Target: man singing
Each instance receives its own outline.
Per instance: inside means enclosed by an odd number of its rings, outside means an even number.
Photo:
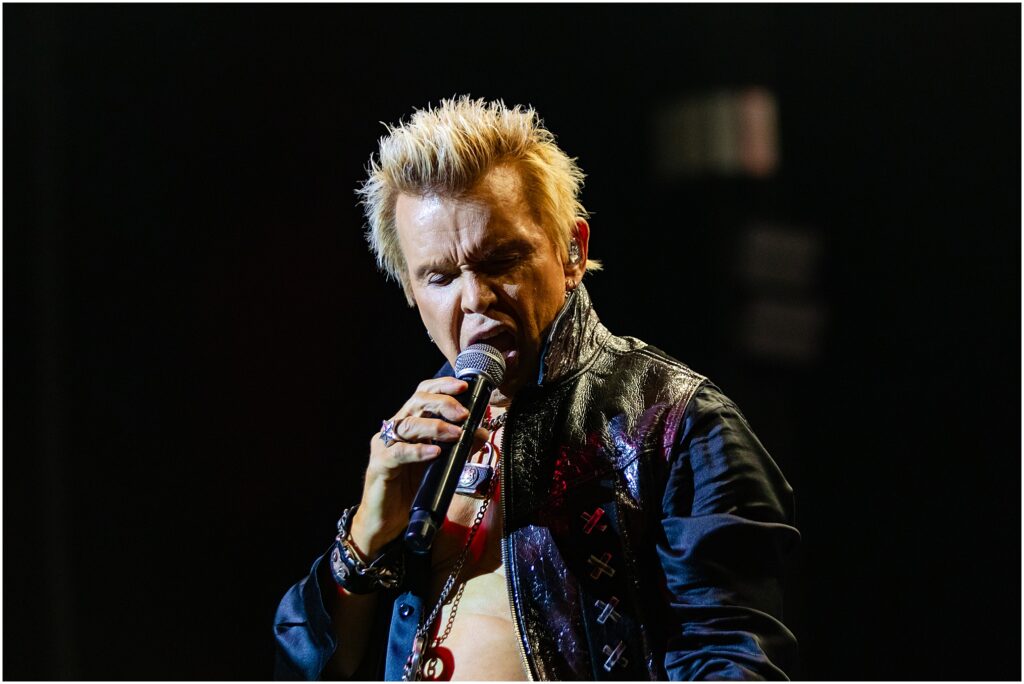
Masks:
[[[795,667],[796,641],[782,620],[781,575],[785,554],[796,542],[792,490],[733,402],[704,377],[644,341],[614,335],[600,323],[582,279],[599,265],[589,257],[590,229],[578,197],[584,175],[532,110],[463,97],[417,113],[383,137],[360,192],[368,220],[368,239],[382,269],[397,280],[447,362],[435,378],[409,383],[409,395],[371,439],[362,499],[340,516],[337,540],[281,602],[275,621],[279,678],[490,680],[786,679]],[[424,470],[445,444],[457,441],[468,412],[456,398],[469,387],[452,371],[460,351],[480,341],[498,349],[507,366],[501,385],[494,390],[456,494],[429,554],[411,554],[401,541]]]

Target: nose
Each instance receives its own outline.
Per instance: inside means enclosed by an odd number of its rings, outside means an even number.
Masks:
[[[462,276],[461,308],[464,313],[485,313],[496,300],[496,296],[491,283],[486,279],[475,273],[469,272]]]

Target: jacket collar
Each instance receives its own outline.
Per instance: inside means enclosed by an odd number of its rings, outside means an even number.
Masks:
[[[564,305],[552,324],[542,351],[537,383],[541,386],[549,386],[571,378],[588,367],[610,334],[600,322],[585,286],[581,282],[568,296]]]

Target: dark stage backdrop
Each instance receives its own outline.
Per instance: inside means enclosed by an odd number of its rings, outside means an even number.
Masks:
[[[417,382],[442,362],[398,290],[375,272],[353,192],[384,123],[456,92],[534,105],[588,174],[583,201],[592,211],[592,253],[607,269],[588,280],[599,311],[611,330],[644,338],[711,377],[737,401],[796,489],[803,546],[792,567],[786,615],[802,644],[803,679],[1020,679],[1020,239],[1020,6],[621,6],[611,5],[109,6],[4,5],[4,489],[4,678],[265,679],[272,675],[272,615],[279,598],[331,541],[334,519],[358,496],[368,439]],[[729,97],[757,86],[777,116],[778,166],[768,174],[743,173],[704,149],[728,150]]]

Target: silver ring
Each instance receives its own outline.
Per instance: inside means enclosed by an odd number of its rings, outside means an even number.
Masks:
[[[389,447],[396,443],[406,443],[407,441],[398,437],[395,431],[396,426],[403,419],[398,419],[396,420],[386,420],[382,421],[381,432],[379,439],[384,442],[385,446]]]

